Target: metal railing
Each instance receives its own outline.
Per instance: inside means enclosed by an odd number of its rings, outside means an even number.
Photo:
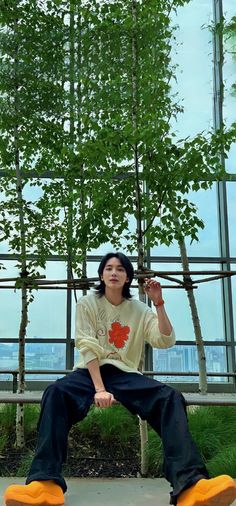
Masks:
[[[190,372],[174,371],[143,371],[143,374],[147,376],[181,377],[193,377],[191,376],[198,377],[200,373],[195,371]],[[50,370],[25,370],[25,375],[65,375],[71,372],[71,369],[56,370]],[[0,369],[0,374],[12,375],[12,392],[15,393],[17,392],[18,384],[18,375],[19,373],[18,369]],[[207,372],[207,377],[224,377],[229,378],[231,377],[236,378],[236,371],[234,372]]]

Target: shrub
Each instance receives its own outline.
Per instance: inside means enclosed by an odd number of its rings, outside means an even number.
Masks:
[[[150,475],[155,476],[162,476],[163,458],[163,454],[162,443],[161,439],[152,428],[148,432],[148,448],[147,446],[148,461],[149,465],[148,466],[148,471]]]
[[[107,442],[114,440],[114,438],[119,439],[121,444],[125,444],[131,437],[138,436],[138,422],[137,417],[133,415],[125,408],[121,405],[115,405],[105,409],[98,408],[94,406],[91,408],[86,418],[77,425],[77,431],[86,436],[97,434],[99,438]]]
[[[227,474],[236,479],[236,446],[230,446],[223,449],[216,455],[211,459],[209,461],[206,466],[211,477],[213,477],[222,474]]]
[[[219,449],[223,448],[225,442],[225,438],[224,434],[225,428],[223,422],[221,418],[217,416],[217,412],[215,407],[201,407],[196,409],[188,414],[189,424],[189,428],[193,438],[201,454],[204,461],[206,461],[211,458],[218,453]]]

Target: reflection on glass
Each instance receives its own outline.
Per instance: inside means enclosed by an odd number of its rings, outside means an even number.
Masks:
[[[221,292],[221,280],[200,283],[194,291],[201,327],[203,340],[224,340],[224,335],[223,318]],[[172,288],[168,288],[168,286],[177,286],[177,283],[161,280],[161,285],[166,286],[163,290],[167,311],[176,333],[176,339],[181,341],[186,340],[195,340],[193,324],[188,300],[187,293],[184,289]],[[158,271],[182,271],[182,266],[179,264],[160,264],[152,263],[151,269]],[[190,264],[190,271],[203,271],[210,270],[219,271],[221,266],[213,264]],[[192,279],[203,279],[205,276],[201,274],[192,275]],[[175,275],[172,277],[183,279],[179,276]]]
[[[18,367],[18,344],[14,344],[0,343],[0,369],[14,369]],[[0,379],[1,380],[2,379],[2,375],[1,374]]]
[[[154,350],[153,358],[154,370],[162,372],[198,372],[198,363],[196,346],[185,346],[181,345],[165,350]],[[216,347],[206,346],[206,362],[207,372],[212,373],[222,373],[227,372],[226,350],[225,347],[218,346]],[[155,378],[161,381],[198,382],[198,376],[173,376],[164,374],[163,376],[156,376]],[[223,382],[228,382],[228,378],[223,376],[208,377],[208,382],[218,381]]]
[[[74,363],[75,367],[76,365],[79,361],[79,355],[80,353],[78,349],[76,347],[74,350]]]
[[[0,337],[3,338],[17,337],[19,332],[20,319],[21,315],[21,308],[20,291],[15,291],[14,288],[15,280],[14,282],[3,283],[4,286],[9,286],[14,287],[7,289],[0,289],[0,305],[1,309],[0,328]],[[16,278],[19,274],[18,270],[15,265],[16,261],[5,261],[1,262],[5,265],[6,270],[1,271],[1,278]]]
[[[216,184],[211,189],[205,190],[200,190],[197,192],[190,192],[186,197],[197,206],[197,216],[204,221],[204,230],[199,229],[198,236],[199,241],[193,241],[192,244],[189,237],[185,239],[188,256],[198,256],[202,257],[207,256],[219,256],[219,236],[218,229],[217,206]],[[175,240],[172,245],[169,247],[162,245],[158,245],[151,249],[151,255],[160,256],[180,256],[179,246]]]
[[[27,331],[27,337],[44,338],[65,338],[66,326],[66,289],[58,289],[54,290],[50,289],[40,289],[34,293],[34,299],[29,308],[29,325]],[[67,279],[66,271],[66,267],[64,262],[47,262],[46,269],[46,276],[47,280]]]
[[[231,256],[236,256],[236,236],[235,232],[236,224],[236,182],[230,182],[232,183],[227,183],[227,195],[228,211],[229,231],[230,253]]]
[[[190,193],[188,197],[197,207],[198,211],[198,216],[204,221],[204,229],[199,231],[198,235],[199,241],[195,241],[191,244],[189,238],[186,238],[186,243],[187,251],[189,256],[219,256],[219,239],[218,226],[216,185],[214,184],[212,188],[208,190],[202,190],[194,193]]]
[[[235,93],[232,86],[236,84],[236,61],[235,56],[236,44],[236,40],[235,36],[230,38],[226,35],[224,39],[224,65],[223,69],[224,79],[224,111],[223,109],[224,121],[228,127],[235,121],[236,98]],[[235,15],[236,14],[235,3],[230,0],[224,0],[223,3],[225,22],[228,24]],[[226,159],[226,168],[228,172],[232,173],[236,173],[235,159],[236,149],[236,144],[233,144],[230,150],[228,159]]]
[[[26,346],[26,359],[25,364],[26,370],[64,370],[66,361],[66,351],[65,344],[43,343],[28,343]],[[0,369],[6,369],[13,370],[18,368],[18,343],[0,343]],[[47,373],[46,375],[36,375],[30,374],[25,377],[29,380],[36,379],[46,380],[47,379],[56,379],[59,375]],[[12,381],[12,376],[0,374],[0,380],[7,380]]]
[[[177,75],[177,84],[173,83],[173,91],[178,93],[181,105],[184,107],[184,113],[178,114],[177,124],[173,124],[173,127],[179,137],[193,136],[203,130],[208,130],[212,125],[212,37],[208,28],[211,22],[212,16],[212,3],[207,0],[192,0],[192,1],[177,9],[177,16],[174,22],[178,24],[179,28],[176,34],[177,40],[177,46],[176,53],[172,49],[172,62],[178,64]]]
[[[52,370],[61,370],[65,369],[66,357],[66,351],[65,344],[53,343],[28,343],[26,346],[26,369],[33,370],[43,370],[47,369]]]
[[[180,288],[176,288],[179,285],[162,278],[155,278],[159,280],[163,288],[163,295],[165,302],[166,309],[171,322],[175,330],[177,340],[194,340],[194,334],[188,302],[186,293],[184,289]],[[181,264],[152,263],[150,268],[156,271],[182,271],[182,267]],[[182,279],[182,277],[177,275],[173,275],[173,277],[178,279]],[[174,288],[168,288],[172,285]]]
[[[104,255],[111,252],[116,251],[117,251],[117,248],[113,246],[111,242],[106,242],[96,249],[90,249],[88,253],[88,255]],[[128,221],[128,231],[126,228],[124,231],[124,235],[133,233],[136,229],[136,220],[133,216],[129,216]],[[127,248],[127,241],[121,234],[120,239],[120,245],[119,250],[123,252],[127,255],[129,255],[129,252]],[[112,233],[112,228],[111,230],[111,235]]]
[[[234,337],[236,340],[236,275],[231,278],[232,280],[232,295],[233,307],[233,311],[234,329]],[[231,264],[231,269],[235,271],[236,270],[236,266],[234,263],[232,266]]]
[[[199,284],[197,290],[195,291],[196,303],[198,308],[201,325],[202,333],[204,340],[214,340],[212,341],[224,340],[224,331],[223,316],[221,280],[214,281],[210,281]],[[221,265],[212,265],[208,264],[208,269],[217,271],[221,270]],[[196,269],[203,270],[206,270],[206,266],[202,269],[202,266],[196,264]],[[205,278],[201,274],[198,278]]]
[[[9,245],[8,241],[1,241],[0,244],[0,254],[3,253],[1,254],[5,253],[4,254],[9,252]]]

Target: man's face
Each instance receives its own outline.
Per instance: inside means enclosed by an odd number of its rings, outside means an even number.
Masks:
[[[111,257],[107,262],[104,268],[101,279],[104,281],[106,287],[107,287],[115,289],[122,289],[125,283],[129,280],[125,269],[118,258],[115,257]]]

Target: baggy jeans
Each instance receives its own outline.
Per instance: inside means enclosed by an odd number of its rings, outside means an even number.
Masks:
[[[125,372],[112,365],[107,364],[100,367],[101,374],[106,390],[114,395],[115,399],[123,405],[133,414],[137,414],[149,423],[152,428],[159,434],[162,440],[164,457],[164,474],[173,489],[171,493],[171,504],[176,504],[178,495],[200,479],[209,477],[206,468],[189,432],[188,425],[185,400],[181,393],[163,383],[137,373]],[[77,369],[62,378],[57,380],[46,389],[43,395],[40,415],[38,425],[38,441],[35,455],[30,468],[26,483],[33,481],[54,480],[65,492],[67,488],[66,483],[61,474],[62,464],[66,461],[67,453],[68,434],[72,425],[85,418],[94,399],[95,390],[88,369]]]

